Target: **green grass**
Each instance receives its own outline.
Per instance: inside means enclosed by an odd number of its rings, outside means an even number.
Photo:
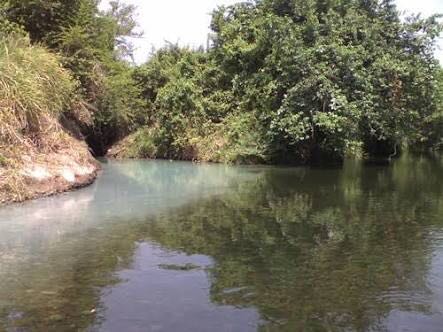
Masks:
[[[24,168],[33,163],[38,163],[51,166],[55,161],[49,158],[50,153],[60,151],[69,158],[81,163],[83,158],[87,161],[90,153],[65,132],[58,121],[60,115],[64,112],[76,110],[81,100],[77,93],[77,84],[68,71],[62,67],[59,57],[41,46],[31,44],[26,37],[11,35],[7,37],[0,37],[0,203],[11,201],[21,201],[33,196],[23,172]]]
[[[41,46],[30,45],[28,38],[11,36],[0,39],[0,141],[12,143],[22,142],[29,135],[37,134],[42,130],[47,117],[56,117],[62,112],[70,107],[75,94],[76,86],[75,82],[67,71],[62,68],[58,56],[51,53]]]

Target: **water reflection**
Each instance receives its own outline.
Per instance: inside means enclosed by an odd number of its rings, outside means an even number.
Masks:
[[[214,258],[216,264],[211,270],[211,299],[216,303],[258,308],[263,319],[268,322],[262,327],[267,330],[334,331],[397,330],[392,327],[407,319],[405,313],[420,326],[420,322],[428,322],[427,331],[440,331],[443,323],[441,298],[437,297],[443,271],[435,269],[436,246],[441,245],[443,215],[441,163],[422,159],[411,159],[406,156],[392,168],[364,168],[354,163],[347,163],[343,170],[271,169],[255,181],[244,183],[228,195],[216,197],[176,210],[149,223],[149,239],[154,240],[169,248],[176,248],[188,253],[203,253]],[[235,288],[236,292],[225,292]]]
[[[366,167],[356,162],[347,162],[342,169],[199,166],[183,163],[132,162],[107,165],[104,175],[96,185],[85,190],[59,197],[0,210],[0,321],[6,330],[56,331],[84,329],[108,331],[169,331],[196,330],[241,331],[253,330],[276,331],[396,331],[408,326],[411,330],[441,331],[443,319],[443,160],[405,156],[391,167]]]
[[[119,272],[119,277],[126,281],[121,283],[116,287],[111,287],[106,290],[102,300],[105,305],[104,320],[93,328],[102,331],[110,332],[160,331],[256,331],[259,326],[260,318],[255,309],[241,309],[234,306],[212,304],[208,295],[210,287],[210,280],[207,275],[207,271],[212,266],[213,262],[209,257],[202,255],[186,255],[180,252],[166,251],[160,247],[147,243],[140,243],[136,251],[134,262],[129,269],[125,269]]]
[[[116,272],[128,267],[133,262],[138,240],[145,238],[147,217],[214,195],[219,195],[227,191],[233,183],[255,177],[256,174],[220,165],[197,166],[186,163],[132,161],[128,162],[114,162],[104,165],[104,172],[95,185],[79,191],[45,199],[7,207],[0,209],[0,331],[75,331],[97,326],[97,321],[103,321],[101,298],[103,289],[121,280]],[[175,298],[170,293],[170,302]]]

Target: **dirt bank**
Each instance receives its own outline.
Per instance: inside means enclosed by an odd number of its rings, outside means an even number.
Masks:
[[[101,165],[93,158],[84,142],[76,139],[65,133],[58,133],[62,138],[59,145],[53,146],[49,149],[40,149],[34,144],[14,146],[0,146],[0,205],[47,196],[71,190],[89,185],[95,180]]]

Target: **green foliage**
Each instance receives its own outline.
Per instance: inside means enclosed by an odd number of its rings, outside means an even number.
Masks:
[[[25,34],[23,29],[16,23],[12,22],[7,18],[6,11],[8,7],[8,2],[2,2],[4,3],[0,3],[0,38],[4,38],[10,35],[15,34],[20,34],[24,35]]]
[[[156,158],[157,156],[158,145],[155,131],[150,128],[142,128],[137,131],[132,135],[131,139],[132,141],[130,145],[130,149],[125,152],[126,157],[133,158]]]
[[[154,139],[150,133],[148,140],[157,146],[155,156],[163,158],[190,159],[195,158],[195,147],[191,142],[193,138],[204,136],[206,132],[205,126],[208,118],[204,105],[205,101],[203,82],[203,77],[208,67],[207,57],[201,53],[179,48],[175,45],[169,45],[155,54],[149,62],[136,70],[134,76],[141,93],[142,98],[146,101],[147,105],[146,123],[150,125],[154,133]]]
[[[283,12],[277,1],[261,1],[254,5],[240,5],[221,10],[213,24],[217,33],[214,51],[222,66],[233,73],[234,87],[245,112],[253,112],[263,123],[271,140],[271,148],[280,146],[289,147],[303,160],[315,158],[316,154],[341,157],[347,153],[347,147],[353,142],[363,142],[367,152],[375,152],[379,143],[399,144],[405,141],[414,143],[419,131],[419,120],[433,113],[435,109],[431,99],[435,61],[431,55],[432,42],[440,28],[433,17],[427,20],[412,18],[407,22],[401,24],[395,7],[388,1],[373,4],[369,10],[356,1],[323,3],[319,1],[288,2]]]
[[[211,49],[207,52],[191,51],[171,46],[161,50],[136,72],[135,77],[149,106],[149,125],[160,129],[161,144],[167,152],[162,157],[182,158],[191,147],[197,153],[193,157],[200,159],[198,148],[191,143],[215,135],[224,143],[217,149],[226,155],[222,159],[231,161],[248,159],[264,161],[307,162],[341,159],[345,156],[392,155],[401,146],[429,145],[435,141],[428,129],[431,121],[435,125],[436,109],[437,63],[433,56],[433,44],[441,29],[437,15],[424,20],[416,15],[402,22],[392,1],[287,1],[263,0],[219,8],[213,13],[212,28],[214,32]],[[216,154],[203,159],[219,160],[220,156]]]
[[[98,154],[104,154],[108,146],[125,135],[141,129],[140,139],[127,141],[141,146],[125,150],[165,158],[242,162],[302,162],[337,161],[346,156],[363,157],[369,155],[393,156],[401,147],[426,148],[441,145],[441,78],[440,69],[433,55],[434,40],[442,31],[436,15],[425,19],[415,16],[402,21],[392,0],[377,1],[341,0],[260,0],[245,2],[214,10],[212,22],[212,45],[208,51],[183,49],[171,44],[156,52],[146,64],[133,69],[125,60],[132,56],[132,47],[127,38],[137,36],[133,6],[111,1],[109,11],[100,12],[97,0],[9,0],[0,7],[3,33],[25,29],[33,42],[41,42],[62,55],[63,63],[81,83],[80,90],[86,105],[93,115],[93,125],[84,130],[90,144]],[[146,149],[141,137],[147,137]]]
[[[232,106],[235,101],[233,92],[220,86],[226,75],[208,53],[180,48],[176,45],[170,44],[153,55],[149,62],[136,69],[134,73],[134,77],[141,92],[141,96],[147,102],[146,127],[141,129],[129,139],[123,142],[124,147],[120,156],[135,157],[165,158],[230,162],[257,160],[261,158],[261,151],[258,151],[257,144],[260,139],[255,130],[245,131],[248,126],[253,127],[256,121],[250,117],[245,118],[232,112]]]
[[[138,126],[145,123],[144,102],[138,98],[140,92],[132,78],[133,68],[123,62],[114,62],[105,75],[103,73],[97,82],[100,90],[96,97],[96,104],[99,110],[95,115],[95,131],[99,139],[105,139],[109,141],[113,141],[127,134]]]
[[[440,67],[438,71],[437,92],[437,111],[431,116],[430,120],[431,128],[431,132],[427,136],[431,138],[430,141],[431,145],[436,148],[439,149],[443,148],[443,68]]]

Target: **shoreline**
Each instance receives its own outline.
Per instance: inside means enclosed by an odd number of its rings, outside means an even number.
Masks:
[[[30,190],[30,194],[24,199],[10,198],[7,197],[0,200],[0,208],[6,206],[13,204],[17,204],[52,196],[81,189],[92,185],[96,180],[99,175],[101,168],[97,168],[91,174],[77,176],[74,182],[69,182],[59,177],[54,177],[48,180],[40,181],[33,181],[32,179],[28,185],[28,190]]]
[[[90,155],[86,159],[78,158],[66,151],[60,151],[44,156],[44,160],[33,161],[29,158],[12,170],[8,170],[11,174],[7,175],[5,170],[0,169],[0,207],[51,196],[80,189],[88,186],[95,182],[101,170],[101,166],[99,162]]]

